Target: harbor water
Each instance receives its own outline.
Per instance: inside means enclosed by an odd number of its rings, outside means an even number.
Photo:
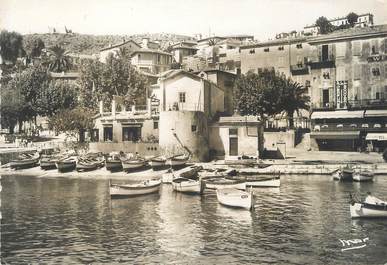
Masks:
[[[170,185],[164,185],[158,194],[122,199],[111,200],[108,190],[108,179],[97,179],[51,178],[28,176],[9,176],[3,175],[1,179],[2,190],[1,195],[1,264],[208,264],[387,264],[387,219],[361,220],[351,220],[349,212],[349,192],[355,192],[364,196],[369,191],[382,199],[387,199],[387,176],[376,176],[374,183],[339,183],[326,176],[281,176],[281,188],[255,189],[255,208],[253,212],[228,208],[218,204],[215,192],[207,190],[203,196],[186,195],[173,192]]]

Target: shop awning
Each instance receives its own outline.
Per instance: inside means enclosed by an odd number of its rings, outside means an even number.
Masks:
[[[312,119],[337,119],[356,118],[363,118],[364,116],[364,112],[363,110],[357,111],[353,111],[341,110],[339,111],[316,111],[312,113],[311,118]]]
[[[365,115],[363,116],[368,117],[387,117],[387,110],[366,110]]]
[[[368,133],[366,136],[366,140],[372,140],[383,141],[387,141],[387,133]]]
[[[329,131],[325,132],[312,132],[310,133],[310,137],[316,139],[320,139],[339,140],[358,139],[360,134],[360,131],[346,131],[334,132]]]

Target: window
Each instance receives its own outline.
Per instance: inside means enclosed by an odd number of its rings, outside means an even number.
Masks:
[[[141,127],[123,127],[122,130],[122,141],[131,141],[136,142],[140,140],[141,136]]]
[[[302,44],[297,44],[296,47],[298,49],[302,49]]]
[[[248,52],[251,54],[255,54],[255,49],[252,49]]]
[[[111,126],[107,127],[104,127],[104,140],[105,142],[109,142],[113,141],[113,127]]]
[[[231,136],[234,135],[232,136],[237,136],[238,134],[238,129],[236,128],[229,128],[229,135]]]
[[[269,48],[264,48],[264,52],[269,52]]]
[[[372,75],[375,76],[380,76],[380,69],[377,67],[375,67],[371,69]]]
[[[354,80],[358,80],[361,79],[361,65],[357,65],[359,64],[355,65],[354,66]]]
[[[158,121],[154,121],[153,124],[153,129],[158,129]]]
[[[186,101],[186,93],[184,92],[180,92],[179,95],[179,102],[181,103],[185,103]]]
[[[196,132],[197,130],[197,125],[191,125],[191,130],[192,132]]]
[[[328,72],[323,72],[323,79],[330,79],[330,73]]]
[[[97,129],[93,129],[91,132],[91,136],[90,138],[91,142],[98,142],[99,140],[99,130]]]
[[[379,47],[378,39],[373,39],[371,42],[371,54],[378,54],[378,45]]]
[[[352,41],[352,52],[353,56],[360,56],[361,52],[361,45],[359,44],[362,44],[358,41],[354,41],[353,43]]]
[[[281,51],[284,50],[284,46],[279,46],[278,49],[279,50]]]

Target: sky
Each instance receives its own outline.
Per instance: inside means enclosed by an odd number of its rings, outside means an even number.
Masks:
[[[73,30],[73,32],[89,34],[125,34],[129,35],[143,33],[173,33],[193,36],[200,33],[205,37],[211,35],[248,34],[255,36],[259,40],[266,40],[274,37],[276,33],[300,30],[306,25],[313,24],[320,15],[329,18],[345,16],[352,11],[358,14],[367,13],[374,14],[375,24],[387,24],[387,0],[241,0],[84,0],[0,0],[0,28],[19,32],[23,34],[32,33],[45,33],[49,31],[49,27],[54,27],[60,32],[64,32],[64,26]]]

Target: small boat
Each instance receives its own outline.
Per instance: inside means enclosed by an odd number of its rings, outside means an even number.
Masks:
[[[158,170],[163,168],[167,166],[167,160],[166,158],[162,156],[157,156],[159,157],[154,157],[149,160],[149,164],[152,168],[154,170]]]
[[[56,164],[57,160],[61,157],[58,155],[42,155],[39,162],[41,169],[47,170],[50,169],[54,169],[56,168]]]
[[[217,192],[217,199],[220,204],[231,207],[241,208],[249,210],[253,210],[253,194],[251,189],[250,192],[243,191],[236,189],[230,188],[226,188],[224,189],[217,189],[216,194]]]
[[[387,202],[385,201],[380,200],[374,197],[376,200],[371,203],[367,201],[367,197],[364,202],[359,202],[355,200],[351,197],[350,208],[350,212],[351,218],[362,218],[383,217],[387,217]]]
[[[209,179],[205,180],[205,187],[209,189],[217,189],[232,188],[240,190],[246,190],[246,182],[243,180],[230,179],[222,178],[215,178],[213,179]]]
[[[373,181],[374,175],[375,174],[371,171],[367,170],[363,170],[359,169],[360,170],[355,170],[353,174],[353,180],[359,182]]]
[[[280,187],[280,173],[278,176],[274,177],[262,177],[258,176],[256,177],[251,176],[245,177],[227,177],[227,179],[234,179],[243,180],[246,182],[246,186],[249,187],[249,186],[256,187]]]
[[[166,173],[162,174],[162,183],[171,184],[173,180],[173,179],[177,178],[176,174],[171,167]]]
[[[122,157],[122,153],[116,152],[111,152],[105,159],[105,165],[106,169],[112,172],[116,171],[120,171],[124,168],[122,168],[122,163],[121,159]]]
[[[103,156],[99,153],[89,153],[79,158],[76,165],[76,170],[79,171],[89,171],[97,169],[103,166],[104,164],[104,160]]]
[[[129,157],[131,158],[126,158],[121,160],[122,164],[122,167],[124,171],[130,171],[139,169],[145,166],[146,165],[146,161],[144,158],[138,157]]]
[[[353,180],[353,176],[354,170],[351,168],[347,167],[342,169],[340,168],[336,170],[332,173],[333,177],[334,180],[345,181],[351,181]]]
[[[191,156],[184,154],[180,154],[182,155],[178,155],[171,157],[167,160],[167,164],[171,166],[172,167],[177,167],[185,165],[188,161],[190,157]]]
[[[66,172],[74,170],[76,167],[77,161],[77,157],[75,156],[67,156],[65,157],[60,159],[55,162],[56,166],[59,172]]]
[[[114,184],[110,184],[110,189],[109,189],[111,197],[118,196],[130,196],[143,195],[158,192],[160,188],[161,182],[160,178],[157,180],[149,180],[136,184],[128,184],[122,185]]]
[[[172,186],[173,190],[184,193],[198,194],[202,194],[204,190],[205,186],[204,182],[200,181],[201,180],[196,180],[180,177],[172,180]]]
[[[10,161],[10,168],[19,169],[24,168],[28,168],[33,167],[38,163],[40,155],[38,152],[34,152],[36,153],[25,153],[19,154],[17,158]]]

